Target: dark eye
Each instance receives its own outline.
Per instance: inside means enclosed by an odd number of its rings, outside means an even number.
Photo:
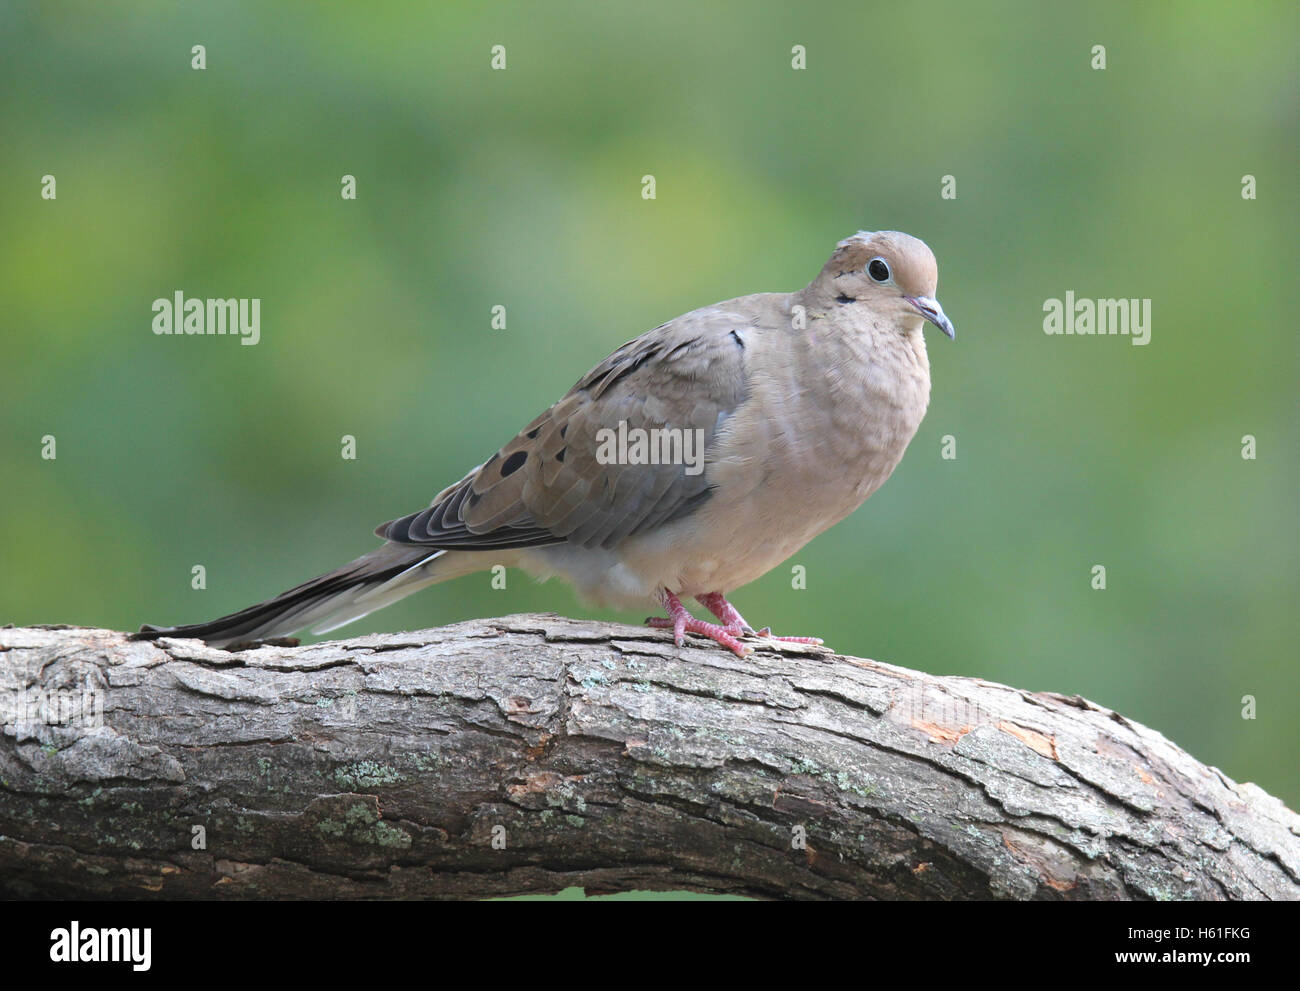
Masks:
[[[873,280],[880,283],[886,282],[890,279],[891,275],[888,264],[882,258],[873,258],[867,267],[868,273]]]

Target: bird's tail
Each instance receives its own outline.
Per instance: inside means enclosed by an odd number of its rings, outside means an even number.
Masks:
[[[206,623],[169,627],[143,625],[136,639],[155,639],[161,636],[200,639],[219,647],[291,635],[310,626],[313,633],[325,633],[345,625],[429,585],[477,570],[480,565],[469,565],[464,555],[407,544],[389,543],[326,574],[310,580],[271,599]]]

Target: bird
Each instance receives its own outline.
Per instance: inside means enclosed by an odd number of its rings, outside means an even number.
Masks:
[[[893,472],[922,421],[930,396],[930,369],[922,327],[928,322],[953,340],[956,332],[937,299],[937,262],[927,244],[898,231],[859,232],[839,242],[816,276],[802,290],[742,296],[686,313],[618,347],[491,457],[435,496],[428,507],[378,526],[383,545],[336,569],[255,605],[204,623],[167,627],[143,625],[136,638],[195,638],[233,650],[300,632],[327,633],[433,584],[502,565],[520,568],[540,579],[562,577],[591,605],[630,610],[658,604],[667,614],[646,620],[651,627],[671,630],[679,648],[688,634],[705,637],[743,657],[754,650],[747,640],[774,636],[747,623],[727,596],[768,572],[860,506]],[[695,598],[718,622],[694,617],[681,600]],[[782,642],[822,644],[817,637],[775,637]]]

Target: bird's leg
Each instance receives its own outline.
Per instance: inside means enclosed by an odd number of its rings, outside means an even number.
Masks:
[[[728,648],[738,656],[743,657],[753,649],[740,643],[733,634],[741,632],[739,628],[730,629],[700,620],[692,616],[676,595],[664,588],[660,593],[660,599],[669,617],[652,617],[647,619],[647,625],[656,628],[673,630],[675,644],[679,647],[683,645],[685,634],[689,632],[705,636]]]
[[[785,642],[819,645],[823,643],[823,639],[812,637],[773,637],[769,626],[755,632],[731,603],[727,601],[721,591],[700,596],[696,599],[722,621],[727,632],[734,634],[758,635]]]
[[[734,632],[752,635],[756,632],[744,619],[731,603],[727,601],[722,593],[716,592],[696,597],[698,601],[720,620],[726,627]]]

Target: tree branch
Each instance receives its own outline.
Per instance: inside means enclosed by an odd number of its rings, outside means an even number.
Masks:
[[[59,627],[0,629],[0,897],[226,898],[484,897],[584,887],[590,891],[677,889],[787,898],[1300,899],[1300,818],[1252,784],[1238,785],[1152,731],[1086,701],[962,678],[942,678],[811,648],[767,644],[745,659],[693,640],[679,650],[662,631],[520,614],[411,633],[366,636],[303,647],[272,646],[232,653],[187,640],[134,641],[112,631]]]

